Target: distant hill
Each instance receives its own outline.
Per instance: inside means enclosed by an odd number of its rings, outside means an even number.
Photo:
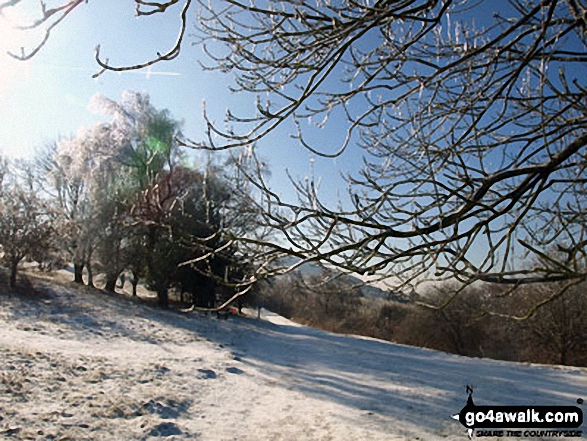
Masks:
[[[385,299],[405,304],[415,302],[418,298],[417,293],[406,293],[402,292],[392,293],[386,290],[362,281],[359,277],[347,274],[343,274],[337,279],[340,281],[347,281],[348,286],[354,286],[358,287],[361,293],[362,297],[377,299]],[[298,275],[307,280],[314,277],[317,277],[323,274],[325,270],[321,265],[315,262],[309,262],[303,264],[290,274]],[[300,260],[293,257],[286,257],[281,260],[279,264],[285,267],[293,266]],[[280,277],[292,277],[288,274]],[[337,270],[331,270],[334,275]]]

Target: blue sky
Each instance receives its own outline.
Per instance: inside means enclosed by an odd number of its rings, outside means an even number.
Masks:
[[[75,133],[80,126],[94,122],[96,117],[86,109],[91,97],[98,92],[116,100],[125,89],[149,92],[156,107],[170,109],[176,118],[186,120],[186,130],[194,132],[202,129],[199,122],[204,91],[211,96],[225,89],[210,75],[204,75],[196,65],[195,49],[186,44],[181,59],[154,67],[149,71],[134,72],[119,74],[109,72],[96,79],[91,78],[98,68],[93,58],[95,45],[100,43],[104,54],[114,63],[129,63],[143,61],[172,44],[178,29],[177,17],[172,14],[160,18],[135,20],[131,2],[109,0],[81,5],[71,17],[54,30],[48,43],[42,51],[30,61],[22,62],[11,60],[2,53],[0,93],[2,108],[8,110],[8,117],[11,122],[0,134],[0,145],[7,154],[29,155],[35,147],[58,136]],[[25,35],[3,29],[0,38],[2,49],[18,50]]]
[[[91,76],[99,70],[94,58],[94,47],[101,44],[102,56],[115,65],[141,63],[154,57],[157,52],[165,52],[174,45],[180,26],[180,4],[167,13],[136,19],[133,0],[103,0],[84,3],[66,20],[54,30],[47,44],[31,61],[19,62],[3,54],[8,50],[18,52],[21,45],[30,48],[42,37],[34,32],[26,33],[12,30],[9,20],[28,23],[27,14],[40,15],[39,0],[22,0],[22,9],[7,8],[4,17],[0,16],[0,107],[2,126],[0,133],[0,154],[16,157],[31,157],[36,149],[63,136],[75,134],[79,128],[93,124],[102,118],[88,111],[89,100],[97,93],[117,100],[125,89],[148,93],[155,108],[168,108],[174,117],[184,121],[184,135],[193,140],[203,139],[205,127],[202,116],[202,102],[206,100],[208,113],[221,124],[227,108],[242,110],[253,109],[255,97],[250,94],[231,94],[228,89],[233,77],[216,71],[203,71],[198,62],[203,56],[200,47],[191,45],[193,39],[187,36],[180,57],[172,61],[158,64],[150,69],[119,74],[107,72],[94,80]],[[261,155],[268,161],[272,175],[271,187],[291,201],[295,201],[295,191],[287,183],[286,168],[298,179],[310,173],[313,158],[316,177],[321,183],[320,198],[335,210],[339,197],[346,199],[346,187],[339,177],[340,169],[347,171],[357,170],[361,166],[363,152],[358,148],[350,148],[338,159],[315,158],[288,135],[293,131],[292,123],[288,123],[259,143]],[[324,152],[336,151],[346,131],[346,122],[335,121],[328,130],[311,135]],[[507,11],[506,1],[486,1],[481,3],[475,18],[478,23],[490,20],[494,10]],[[46,0],[50,8],[64,0]],[[191,11],[192,21],[195,17],[195,8]]]
[[[173,61],[157,64],[150,69],[119,74],[107,72],[97,79],[91,77],[98,69],[94,59],[94,47],[101,44],[102,56],[115,65],[136,64],[150,59],[158,52],[164,52],[173,46],[179,30],[181,2],[165,14],[136,18],[132,0],[103,0],[84,3],[54,30],[47,44],[32,60],[21,62],[4,55],[7,50],[19,52],[21,45],[30,48],[43,36],[33,32],[21,32],[11,29],[10,22],[27,23],[40,16],[39,0],[22,0],[18,8],[6,8],[4,17],[0,16],[0,106],[3,124],[0,133],[0,153],[10,156],[31,156],[35,149],[62,136],[74,135],[79,128],[96,122],[100,117],[91,113],[87,107],[91,97],[98,93],[117,100],[124,90],[148,92],[155,107],[169,109],[175,118],[185,120],[184,133],[189,138],[197,140],[204,138],[202,103],[206,99],[208,112],[221,124],[226,109],[253,109],[254,96],[247,94],[231,94],[227,89],[233,77],[217,72],[203,71],[197,62],[204,57],[199,47],[191,44],[193,38],[187,37],[179,57]],[[294,131],[291,123],[260,142],[261,153],[270,165],[273,187],[294,196],[285,186],[287,167],[296,178],[309,174],[312,155],[288,135]],[[336,199],[339,192],[344,197],[345,189],[338,177],[340,169],[356,169],[361,165],[362,151],[353,147],[336,159],[313,158],[316,176],[321,177],[323,198]],[[340,124],[329,124],[330,128],[320,133],[313,131],[313,140],[324,151],[336,151],[345,135],[346,121]],[[481,4],[489,18],[497,2],[486,2]],[[48,7],[62,4],[60,0],[47,0]],[[196,7],[192,8],[190,28],[194,25]]]
[[[4,17],[0,17],[0,106],[3,124],[0,133],[0,153],[10,156],[31,156],[35,149],[60,137],[75,134],[80,127],[91,125],[101,118],[88,110],[88,104],[92,96],[98,93],[117,100],[124,90],[148,92],[155,107],[169,109],[175,118],[184,120],[184,133],[189,138],[197,140],[205,137],[201,103],[206,100],[208,112],[221,124],[226,109],[252,109],[255,97],[249,94],[231,94],[227,89],[233,77],[217,72],[203,71],[197,62],[204,58],[199,47],[191,44],[193,39],[187,36],[180,57],[172,61],[158,64],[147,70],[122,73],[107,72],[95,80],[91,76],[99,70],[94,59],[94,47],[101,44],[102,55],[114,65],[134,64],[150,59],[158,52],[164,52],[174,44],[180,25],[180,4],[165,14],[136,18],[134,12],[134,2],[130,0],[111,0],[91,1],[78,7],[73,14],[54,30],[47,44],[31,61],[19,62],[3,54],[7,50],[18,52],[21,46],[31,47],[42,35],[12,30],[9,21],[29,23],[28,13],[37,18],[40,13],[39,0],[21,0],[22,8],[6,8]],[[294,129],[290,123],[260,142],[261,153],[269,162],[274,189],[293,198],[293,191],[286,183],[285,168],[289,169],[294,177],[303,177],[310,173],[311,154],[288,136]],[[355,170],[361,165],[362,153],[359,148],[350,148],[338,159],[314,158],[316,176],[322,181],[321,193],[334,209],[338,193],[344,198],[346,189],[338,177],[340,169]],[[324,151],[336,151],[346,131],[346,122],[341,122],[318,134],[314,130],[313,138]],[[477,19],[490,18],[493,10],[504,2],[486,2],[480,4],[487,13]],[[48,0],[49,7],[62,3],[58,0]],[[190,13],[195,21],[195,7]]]
[[[36,149],[63,136],[75,134],[80,127],[91,125],[101,118],[88,110],[88,103],[94,94],[99,93],[113,99],[119,99],[123,90],[148,92],[155,107],[169,109],[175,118],[184,120],[184,133],[191,139],[202,139],[204,135],[202,104],[205,99],[208,111],[221,123],[227,108],[242,108],[254,105],[254,97],[246,94],[234,95],[227,90],[232,77],[216,72],[203,71],[197,62],[202,56],[200,48],[191,44],[193,39],[188,37],[183,45],[181,55],[175,60],[155,65],[150,69],[119,74],[108,71],[95,80],[91,76],[99,70],[94,59],[94,47],[100,43],[103,56],[115,65],[139,63],[152,58],[157,51],[164,52],[174,44],[179,28],[179,8],[164,15],[135,18],[132,1],[106,0],[81,5],[70,17],[55,28],[46,46],[32,59],[24,62],[12,59],[4,53],[8,50],[19,53],[21,46],[29,48],[42,37],[39,33],[11,30],[10,22],[27,23],[31,20],[27,14],[38,17],[40,12],[38,0],[23,0],[19,9],[9,8],[0,19],[0,105],[3,123],[0,132],[0,153],[14,157],[31,157]],[[311,155],[288,136],[289,131],[285,129],[263,140],[261,153],[269,161],[273,187],[293,197],[293,192],[284,186],[286,166],[296,178],[309,174]],[[327,184],[338,175],[338,162],[334,160],[317,160],[316,174],[323,177],[323,187],[331,198],[336,196],[337,189]],[[48,2],[49,7],[57,2]]]

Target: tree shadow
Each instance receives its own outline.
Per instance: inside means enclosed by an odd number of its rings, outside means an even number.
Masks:
[[[253,370],[260,371],[275,383],[314,398],[335,403],[352,409],[357,418],[367,416],[380,430],[388,430],[400,422],[404,428],[422,428],[435,433],[462,435],[463,428],[449,417],[465,405],[467,396],[465,390],[466,384],[474,387],[475,404],[516,405],[575,405],[577,398],[587,398],[587,369],[543,366],[470,358],[424,349],[399,345],[375,339],[335,334],[307,327],[284,323],[278,324],[246,317],[235,317],[228,320],[216,320],[212,317],[156,309],[122,296],[107,294],[99,290],[84,290],[92,299],[80,295],[79,287],[69,285],[69,289],[51,286],[37,301],[39,305],[27,306],[29,298],[12,307],[16,315],[33,320],[44,313],[53,321],[84,332],[89,330],[101,337],[116,336],[156,344],[161,342],[130,322],[133,316],[140,315],[151,322],[181,330],[230,350],[238,366],[238,374]],[[118,312],[108,317],[110,307],[118,307]],[[121,310],[130,320],[120,320]],[[89,304],[100,308],[85,307]]]
[[[283,386],[319,399],[335,402],[371,416],[376,423],[389,426],[395,421],[436,432],[461,434],[463,427],[449,417],[462,409],[466,403],[466,385],[473,386],[476,405],[575,405],[578,398],[587,395],[587,370],[580,368],[568,368],[525,364],[464,357],[431,350],[400,345],[364,337],[339,335],[303,326],[276,324],[265,321],[240,317],[233,320],[217,322],[215,326],[200,326],[200,320],[176,314],[156,316],[170,325],[183,327],[233,350],[233,355],[244,364],[261,371]]]
[[[132,340],[156,344],[161,342],[153,338],[140,327],[133,323],[133,315],[137,316],[138,308],[145,308],[138,315],[148,318],[155,309],[150,306],[150,300],[125,297],[116,293],[110,293],[100,289],[76,284],[72,282],[61,282],[29,273],[30,281],[25,294],[20,288],[12,291],[10,297],[6,297],[5,307],[16,320],[26,323],[25,328],[44,332],[43,327],[50,322],[70,331],[79,333],[81,337],[93,336],[106,339],[124,337]],[[120,311],[125,311],[128,320],[120,320]],[[116,313],[108,308],[117,308]]]

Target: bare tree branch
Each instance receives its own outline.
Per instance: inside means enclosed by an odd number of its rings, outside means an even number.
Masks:
[[[345,175],[349,197],[337,202],[323,200],[315,177],[291,182],[298,195],[298,202],[285,201],[253,167],[241,170],[258,197],[246,199],[261,214],[261,226],[273,235],[260,238],[243,231],[230,236],[230,241],[248,248],[257,269],[249,282],[297,268],[309,261],[390,282],[400,289],[430,280],[487,281],[519,286],[529,283],[584,280],[587,275],[587,121],[586,78],[582,75],[587,59],[587,6],[583,0],[511,0],[500,4],[494,15],[480,17],[480,4],[455,0],[313,1],[284,0],[250,1],[228,0],[211,4],[198,0],[198,41],[209,58],[204,67],[234,74],[233,92],[255,96],[256,107],[242,116],[228,109],[224,128],[215,124],[204,110],[207,129],[201,140],[184,140],[181,145],[214,151],[246,146],[250,160],[256,165],[255,145],[290,122],[296,127],[293,137],[310,152],[324,158],[344,157],[363,164]],[[182,9],[180,31],[174,47],[146,62],[125,66],[113,66],[96,51],[100,72],[139,69],[178,57],[184,39],[191,0],[186,0]],[[38,23],[50,23],[45,39],[32,55],[45,44],[51,30],[81,2],[77,0],[44,12]],[[178,0],[159,1],[134,0],[138,16],[173,12]],[[339,143],[317,144],[314,131],[340,132],[345,131]],[[294,257],[295,263],[283,263],[282,256]]]
[[[102,69],[92,77],[97,78],[106,71],[122,72],[136,70],[148,67],[163,61],[169,61],[178,57],[181,51],[181,47],[183,42],[187,25],[187,14],[190,8],[192,0],[186,0],[181,13],[181,22],[179,34],[173,47],[167,52],[162,54],[158,52],[156,57],[148,61],[128,66],[111,66],[108,59],[102,60],[100,53],[100,45],[97,46],[95,52],[95,59],[97,63]],[[163,13],[171,6],[177,3],[179,0],[173,0],[166,3],[157,3],[145,2],[138,0],[134,0],[137,4],[137,15],[150,15],[156,13]],[[154,8],[147,12],[139,8],[142,6],[146,6]]]

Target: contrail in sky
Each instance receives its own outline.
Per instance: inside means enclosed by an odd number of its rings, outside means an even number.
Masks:
[[[181,76],[182,74],[178,72],[168,71],[154,71],[149,68],[145,71],[139,70],[133,70],[122,72],[118,72],[119,75],[126,74],[124,73],[146,76],[148,80],[150,76]],[[58,70],[79,71],[88,71],[88,69],[83,67],[63,65],[43,64],[42,66],[46,68]]]

